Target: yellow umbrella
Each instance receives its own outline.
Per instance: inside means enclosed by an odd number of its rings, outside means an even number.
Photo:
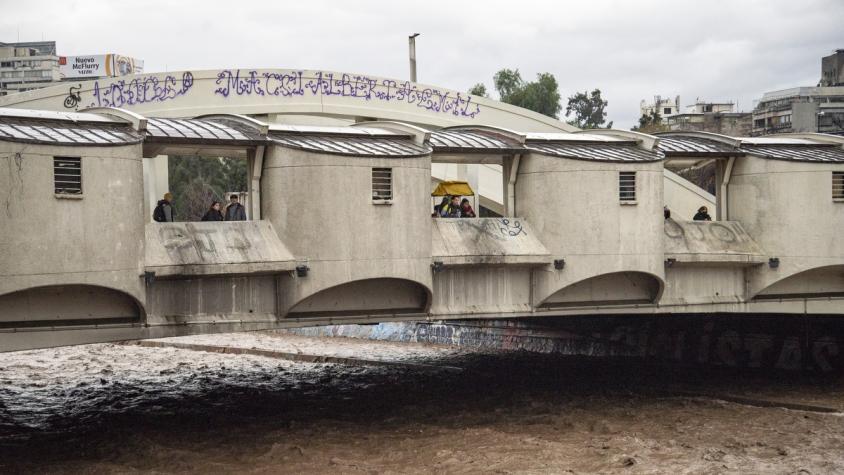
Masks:
[[[431,196],[474,196],[474,193],[469,184],[464,181],[444,181],[439,183],[432,193]]]

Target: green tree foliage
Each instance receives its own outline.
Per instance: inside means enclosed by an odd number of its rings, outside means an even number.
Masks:
[[[565,116],[568,117],[573,114],[573,119],[568,121],[569,124],[582,129],[589,129],[602,128],[606,122],[606,114],[605,109],[609,102],[601,98],[601,90],[595,89],[590,93],[586,91],[577,93],[569,97],[567,103]],[[612,120],[606,126],[606,128],[612,128]]]
[[[495,74],[493,78],[494,86],[500,97],[500,101],[535,111],[550,117],[557,118],[561,109],[560,101],[561,97],[558,88],[558,84],[554,76],[549,73],[538,73],[536,81],[528,82],[524,81],[518,70],[502,69]]]
[[[488,92],[486,86],[482,83],[478,83],[468,90],[468,92],[470,95],[482,97],[489,97]]]
[[[667,130],[667,128],[663,125],[661,116],[657,110],[653,110],[650,114],[643,114],[639,119],[638,125],[633,127],[631,130],[646,133],[653,133]]]
[[[245,191],[247,187],[246,159],[204,157],[192,156],[170,156],[168,163],[168,167],[170,183],[170,190],[174,197],[174,205],[177,211],[177,220],[182,221],[199,221],[213,201],[224,202],[224,193],[236,191]]]

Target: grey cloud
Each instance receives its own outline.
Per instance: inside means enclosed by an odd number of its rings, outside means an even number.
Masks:
[[[431,0],[423,2],[343,1],[277,2],[219,2],[150,0],[143,2],[78,1],[61,3],[32,0],[25,2],[3,1],[0,23],[0,40],[15,40],[19,28],[22,40],[56,39],[61,55],[118,52],[144,59],[147,71],[236,67],[309,68],[358,72],[391,77],[407,77],[407,34],[421,32],[418,44],[420,81],[464,91],[481,80],[490,86],[493,73],[503,67],[519,68],[527,79],[547,70],[558,78],[563,96],[598,87],[609,101],[609,118],[622,128],[636,123],[639,101],[657,94],[670,97],[681,95],[685,106],[697,97],[715,100],[734,99],[745,110],[767,90],[817,83],[821,56],[844,44],[840,32],[844,3],[835,0],[785,1],[603,1],[575,2],[498,0],[481,2]]]

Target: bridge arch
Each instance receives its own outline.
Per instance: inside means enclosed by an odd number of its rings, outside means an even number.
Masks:
[[[833,265],[819,266],[793,273],[776,281],[753,295],[754,300],[789,298],[805,298],[838,297],[844,296],[844,264],[835,264]]]
[[[380,277],[356,280],[324,288],[304,298],[291,307],[286,316],[296,318],[335,316],[344,316],[383,314],[407,314],[426,313],[431,305],[432,293],[430,288],[414,280],[390,277]]]
[[[0,328],[24,327],[61,326],[126,323],[140,323],[145,316],[144,307],[135,297],[123,291],[104,286],[85,284],[61,284],[32,287],[18,290],[0,296]]]
[[[570,284],[556,291],[538,305],[544,308],[590,306],[600,305],[651,304],[658,302],[664,290],[664,281],[659,277],[650,273],[638,271],[620,271],[593,276]]]

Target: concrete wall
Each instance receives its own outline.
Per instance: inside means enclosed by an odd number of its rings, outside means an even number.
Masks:
[[[550,266],[536,271],[535,280],[534,305],[541,305],[555,293],[570,285],[599,275],[620,272],[642,272],[661,280],[664,275],[662,240],[663,230],[663,167],[661,162],[635,164],[599,162],[558,158],[532,153],[522,158],[516,184],[516,215],[526,218],[554,259],[565,259],[565,269],[557,270]],[[619,200],[619,171],[637,171],[637,200],[635,204],[622,204]]]
[[[771,285],[794,274],[815,268],[844,264],[844,240],[842,234],[844,219],[844,203],[835,203],[832,199],[832,171],[844,171],[844,164],[793,162],[748,156],[736,160],[729,188],[729,217],[739,222],[769,256],[779,258],[779,267],[775,268],[765,265],[749,271],[749,295],[753,297]],[[821,292],[822,282],[818,281],[817,291]]]
[[[34,287],[84,285],[116,290],[132,296],[138,302],[144,302],[143,269],[144,244],[143,181],[140,145],[112,147],[85,147],[51,146],[0,142],[0,277],[0,295]],[[54,195],[53,156],[81,157],[83,195]],[[66,300],[55,298],[55,306],[60,307]]]
[[[520,312],[529,312],[531,308],[531,268],[516,266],[500,266],[476,265],[448,268],[435,274],[433,280],[434,290],[431,314],[438,315],[482,314]]]
[[[681,220],[686,219],[691,219],[701,206],[706,206],[714,213],[716,206],[715,196],[707,192],[690,181],[669,170],[664,170],[664,200],[665,204],[671,211],[673,218]]]
[[[382,159],[321,154],[279,147],[268,147],[261,184],[262,216],[270,222],[296,259],[307,262],[310,270],[307,276],[296,278],[296,285],[283,290],[282,308],[286,310],[316,293],[342,284],[369,279],[394,278],[415,282],[430,295],[431,281],[430,173],[430,157]],[[392,204],[373,204],[371,190],[372,167],[392,167],[393,196]],[[370,302],[380,308],[391,307],[377,305],[377,293]],[[344,308],[334,308],[340,313]],[[309,305],[316,305],[312,299]]]

